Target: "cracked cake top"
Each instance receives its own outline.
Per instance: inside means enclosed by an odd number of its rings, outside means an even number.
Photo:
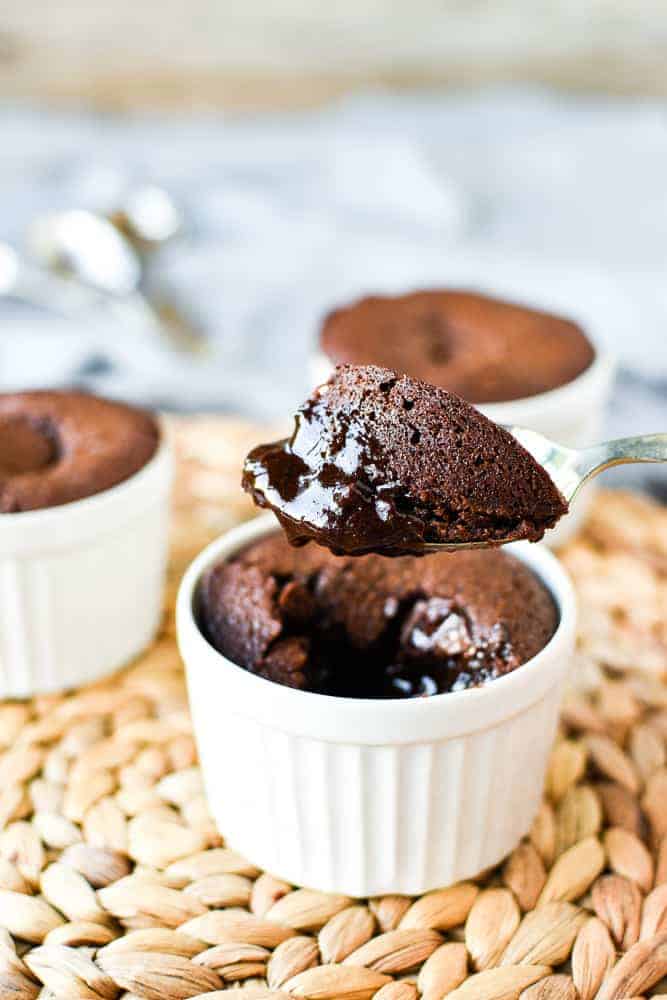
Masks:
[[[454,392],[473,403],[503,402],[532,396],[567,384],[587,369],[594,361],[595,351],[581,327],[567,318],[474,292],[452,289],[419,290],[400,296],[368,296],[331,312],[325,319],[320,334],[321,349],[333,364],[376,364],[403,372]]]

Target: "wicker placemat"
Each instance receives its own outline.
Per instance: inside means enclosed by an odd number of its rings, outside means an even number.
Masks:
[[[550,767],[547,792],[530,836],[502,866],[477,880],[414,899],[396,896],[359,902],[293,887],[255,868],[223,844],[210,819],[201,788],[182,672],[173,639],[172,596],[184,565],[206,541],[251,512],[238,489],[239,459],[258,432],[229,420],[197,419],[174,424],[179,462],[167,611],[162,634],[151,650],[117,677],[73,694],[0,705],[0,928],[0,998],[63,1000],[173,1000],[195,996],[236,998],[305,997],[321,1000],[414,1000],[513,1000],[606,1000],[667,994],[667,691],[662,677],[667,660],[667,511],[630,495],[602,494],[584,535],[563,554],[578,584],[582,610],[577,690],[568,697]]]

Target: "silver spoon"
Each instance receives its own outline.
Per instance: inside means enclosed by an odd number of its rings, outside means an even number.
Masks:
[[[571,504],[585,483],[610,467],[621,464],[667,462],[667,434],[662,433],[617,439],[579,450],[564,447],[531,430],[518,427],[507,427],[509,432],[545,470],[567,502]],[[451,551],[466,548],[479,548],[494,547],[504,542],[494,537],[493,542],[425,543],[423,547],[425,551]]]
[[[132,243],[141,255],[156,250],[179,234],[184,227],[184,218],[181,210],[167,190],[154,185],[145,185],[131,190],[116,209],[108,214],[108,218]]]
[[[20,254],[10,245],[0,242],[0,296],[24,302],[76,321],[87,314],[94,313],[111,317],[127,329],[164,338],[164,329],[155,313],[143,297],[135,293],[123,296],[109,293],[83,281],[65,277],[57,269],[51,270],[36,264]]]
[[[34,222],[28,233],[28,246],[34,257],[51,272],[74,283],[79,282],[112,299],[115,312],[123,314],[156,334],[166,337],[173,348],[189,354],[200,353],[207,343],[205,337],[182,317],[179,311],[166,303],[163,311],[149,301],[140,289],[143,272],[141,259],[128,239],[107,219],[85,210],[71,210],[47,215]]]
[[[27,243],[30,253],[45,267],[60,276],[81,281],[85,284],[112,295],[123,296],[135,292],[141,279],[141,265],[135,252],[128,242],[108,220],[84,210],[72,210],[46,215],[36,220],[28,230]]]

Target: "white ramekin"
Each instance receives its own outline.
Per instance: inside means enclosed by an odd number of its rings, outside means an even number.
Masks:
[[[75,687],[97,679],[126,663],[150,643],[160,622],[167,551],[169,502],[174,460],[164,437],[155,455],[139,472],[115,487],[82,500],[42,510],[0,515],[0,698],[18,698]]]
[[[511,550],[545,581],[559,608],[560,624],[548,645],[526,665],[482,688],[421,699],[389,700],[344,699],[293,690],[253,675],[226,659],[207,642],[197,625],[193,606],[199,581],[208,568],[276,528],[270,515],[233,530],[206,548],[190,566],[182,581],[177,604],[178,641],[185,664],[194,726],[210,808],[226,841],[257,865],[293,883],[362,897],[391,892],[416,894],[472,876],[505,857],[528,830],[539,805],[548,756],[556,728],[560,698],[574,647],[575,599],[568,575],[544,546],[516,545]]]
[[[599,442],[603,433],[605,414],[613,383],[615,364],[610,355],[596,349],[596,356],[590,367],[570,382],[556,389],[517,400],[495,403],[475,404],[478,409],[495,422],[503,425],[524,427],[538,432],[559,443],[572,448],[582,448]],[[552,547],[562,545],[573,536],[589,508],[597,487],[596,483],[590,483],[579,493],[573,509],[552,529],[545,534],[545,542]],[[313,357],[310,369],[314,385],[327,381],[333,370],[333,363],[319,350]]]

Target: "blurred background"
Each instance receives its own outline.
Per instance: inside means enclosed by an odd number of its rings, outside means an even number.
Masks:
[[[269,420],[282,416],[310,386],[308,360],[321,316],[334,305],[364,293],[451,283],[494,292],[571,315],[620,359],[619,377],[608,429],[614,435],[667,429],[667,5],[660,0],[503,0],[492,4],[465,0],[343,0],[332,6],[293,0],[193,0],[189,3],[0,0],[0,388],[72,384],[174,410],[228,410]],[[133,239],[131,259],[121,255],[109,217]],[[666,492],[664,477],[650,473],[649,487]]]

